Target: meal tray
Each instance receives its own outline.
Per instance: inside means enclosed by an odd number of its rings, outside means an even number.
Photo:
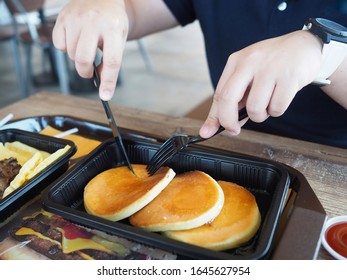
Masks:
[[[317,259],[320,244],[320,235],[324,225],[327,216],[325,211],[310,185],[303,174],[297,170],[289,166],[278,163],[274,165],[281,165],[288,171],[290,178],[290,186],[291,194],[287,201],[279,219],[276,231],[271,244],[271,248],[265,257],[272,259]],[[69,116],[59,115],[45,115],[43,116],[34,116],[13,121],[7,124],[0,129],[11,128],[18,128],[29,131],[39,132],[49,125],[57,129],[66,130],[76,127],[79,129],[78,135],[102,141],[112,137],[112,131],[106,124]],[[154,144],[153,148],[156,149],[164,140],[150,134],[141,133],[124,128],[119,128],[123,138],[133,138],[140,142],[144,141],[148,146],[148,142]],[[62,206],[61,212],[69,212],[73,209],[75,209],[73,213],[69,213],[69,216],[76,215],[74,219],[80,222],[88,221],[88,224],[94,224],[94,221],[90,221],[89,216],[85,214],[84,210],[76,209],[79,207]],[[97,219],[97,227],[106,227],[109,232],[120,232],[127,236],[127,228],[118,222],[120,229],[114,230],[112,224],[106,225],[104,220]],[[138,233],[132,233],[136,239],[142,240],[142,232]],[[267,160],[256,158],[256,162],[267,162]],[[208,152],[211,153],[216,154],[216,149]],[[230,254],[227,255],[223,254],[224,257],[231,258]],[[153,243],[157,244],[155,235]],[[237,155],[237,157],[246,157],[243,155]],[[252,256],[248,255],[243,258],[249,258]],[[224,150],[219,152],[225,155]],[[231,152],[225,156],[233,155]],[[55,202],[51,202],[55,208]],[[84,216],[80,218],[82,212]],[[232,258],[242,258],[235,256]],[[137,230],[132,228],[133,232]],[[273,164],[272,160],[269,164]]]
[[[53,184],[43,195],[43,207],[48,211],[59,215],[76,223],[131,239],[149,245],[173,252],[183,258],[204,259],[261,259],[267,257],[271,250],[277,225],[283,209],[286,196],[290,183],[290,175],[283,166],[249,157],[213,150],[204,149],[197,147],[190,148],[180,153],[168,165],[174,169],[176,173],[180,173],[192,170],[200,170],[207,173],[217,180],[222,180],[234,182],[245,187],[255,195],[262,218],[260,229],[253,239],[245,245],[236,249],[222,252],[218,252],[172,240],[157,233],[153,233],[131,226],[127,219],[118,222],[114,222],[93,216],[85,212],[83,205],[83,194],[84,188],[91,179],[101,172],[113,167],[125,165],[125,161],[120,150],[118,141],[110,138],[97,148],[68,173]],[[132,163],[146,164],[160,145],[134,139],[124,138],[124,144],[127,150],[129,158]]]
[[[68,169],[69,163],[69,159],[76,151],[76,147],[74,143],[68,140],[41,135],[37,133],[19,130],[17,129],[7,129],[3,130],[0,130],[0,143],[19,141],[32,147],[49,153],[53,153],[59,149],[63,148],[67,145],[71,146],[67,153],[61,157],[50,166],[29,180],[22,186],[7,196],[3,199],[0,199],[0,222],[4,222],[9,217],[34,197],[53,181]]]
[[[97,140],[102,141],[112,137],[112,130],[106,125],[101,123],[88,121],[87,120],[74,117],[53,115],[46,115],[44,116],[36,116],[28,118],[19,119],[8,123],[1,127],[0,131],[4,129],[18,129],[31,132],[36,132],[38,133],[48,126],[64,131],[74,128],[78,128],[78,135]],[[134,137],[143,138],[148,139],[146,140],[157,142],[157,139],[153,138],[149,135],[143,134],[141,135],[136,131],[131,130],[123,128],[119,128],[120,132]]]

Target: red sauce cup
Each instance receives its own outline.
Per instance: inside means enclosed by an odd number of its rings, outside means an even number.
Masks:
[[[347,216],[338,216],[329,219],[326,221],[322,234],[322,244],[327,251],[335,258],[341,260],[347,260]]]

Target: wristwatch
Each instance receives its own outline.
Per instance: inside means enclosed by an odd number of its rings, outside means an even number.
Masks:
[[[316,78],[314,79],[313,84],[321,86],[326,85],[332,82],[328,79],[332,74],[339,66],[347,55],[347,28],[335,22],[326,19],[320,18],[309,18],[306,22],[302,30],[308,30],[313,34],[320,38],[323,44],[322,55],[322,61],[320,70]]]

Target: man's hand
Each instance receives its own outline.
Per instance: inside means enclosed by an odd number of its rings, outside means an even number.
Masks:
[[[230,135],[236,135],[240,133],[241,127],[246,121],[238,122],[238,110],[246,105],[249,118],[256,122],[264,122],[269,116],[276,117],[280,116],[284,113],[299,90],[312,82],[319,70],[322,56],[322,45],[318,39],[307,31],[297,31],[283,36],[259,42],[243,49],[230,55],[221,77],[217,86],[213,102],[208,117],[200,130],[200,135],[205,138],[212,136],[217,130],[220,125],[224,126]]]
[[[98,47],[102,51],[103,55],[102,62],[99,67],[100,79],[100,98],[104,100],[110,100],[113,96],[117,81],[122,60],[123,53],[128,34],[128,18],[123,0],[71,0],[64,8],[59,15],[53,33],[53,42],[56,48],[68,53],[68,55],[75,63],[76,70],[81,77],[87,78],[91,78],[93,73],[93,63],[95,59]]]

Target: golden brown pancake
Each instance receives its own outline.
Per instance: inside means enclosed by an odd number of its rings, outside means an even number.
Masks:
[[[206,173],[199,171],[192,171],[177,175],[170,183],[155,199],[142,209],[130,217],[130,223],[135,226],[143,228],[149,231],[162,231],[171,230],[188,229],[200,226],[212,220],[218,215],[222,208],[224,201],[224,196],[221,188],[217,182]]]
[[[109,169],[99,174],[90,181],[85,188],[84,193],[84,205],[87,212],[93,215],[114,221],[118,221],[131,215],[142,208],[157,196],[169,183],[176,174],[170,167],[162,167],[152,176],[148,176],[145,165],[135,164],[133,166],[136,176],[125,166]]]
[[[162,232],[165,236],[191,244],[215,250],[225,250],[238,247],[251,239],[259,228],[261,219],[259,210],[254,196],[246,189],[233,183],[222,181],[218,181],[223,190],[225,199],[223,208],[218,216],[211,222],[200,227],[188,230],[174,231],[170,231]]]

